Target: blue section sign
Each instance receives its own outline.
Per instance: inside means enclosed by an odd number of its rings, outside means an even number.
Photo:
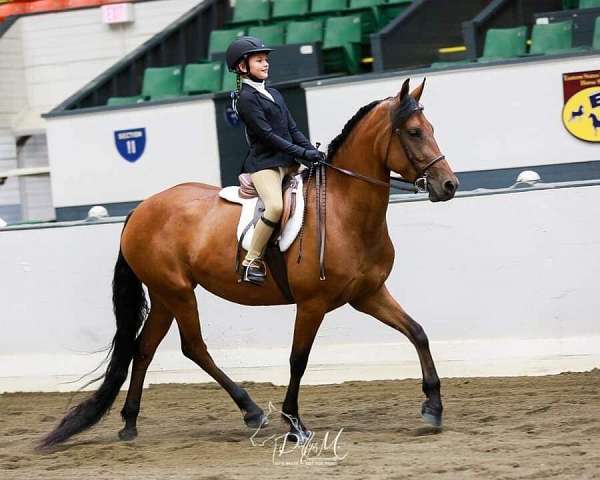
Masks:
[[[144,152],[146,144],[146,132],[145,128],[138,128],[136,129],[122,130],[114,132],[115,143],[118,151],[125,160],[129,162],[135,162],[141,157]]]

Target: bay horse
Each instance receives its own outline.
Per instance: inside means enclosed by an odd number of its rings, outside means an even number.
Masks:
[[[416,348],[422,369],[422,388],[426,397],[421,412],[425,422],[441,427],[443,410],[440,389],[440,383],[423,328],[408,315],[384,285],[394,262],[394,249],[387,230],[386,217],[390,191],[390,173],[394,171],[410,182],[426,179],[426,187],[430,201],[446,201],[454,197],[459,182],[439,149],[419,101],[426,81],[410,93],[408,78],[398,94],[362,107],[329,145],[327,159],[332,165],[326,186],[327,194],[327,278],[320,281],[317,244],[314,188],[310,190],[305,221],[304,254],[302,261],[297,264],[298,238],[286,253],[289,283],[297,308],[290,359],[290,379],[281,412],[296,420],[290,424],[290,438],[301,443],[311,433],[300,419],[298,400],[301,379],[305,371],[313,342],[326,313],[348,303],[358,311],[366,313],[406,335]],[[101,385],[90,397],[70,410],[55,429],[40,441],[39,448],[51,447],[94,425],[108,412],[128,374],[129,366],[133,362],[129,389],[121,414],[126,426],[118,433],[121,440],[130,440],[136,437],[144,377],[155,352],[175,318],[180,333],[182,353],[202,368],[226,390],[242,413],[247,427],[256,428],[263,424],[264,413],[247,392],[228,377],[214,362],[203,340],[194,289],[198,285],[227,300],[246,305],[275,305],[290,304],[270,276],[262,287],[238,282],[235,270],[236,230],[241,208],[218,197],[219,187],[197,183],[184,183],[151,196],[139,204],[129,215],[123,227],[113,281],[113,303],[117,329],[112,343],[110,360]],[[150,303],[148,311],[143,285],[147,287]]]

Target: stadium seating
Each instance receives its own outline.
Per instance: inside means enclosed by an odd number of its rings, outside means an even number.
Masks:
[[[579,3],[578,8],[582,9],[589,8],[600,8],[600,0],[580,0]]]
[[[530,53],[533,54],[548,54],[566,52],[572,49],[572,20],[546,24],[537,24],[533,26]]]
[[[223,62],[208,62],[210,63],[189,64],[185,66],[183,81],[183,93],[188,94],[211,93],[218,92],[222,89]]]
[[[271,25],[259,26],[250,27],[248,33],[249,35],[257,37],[261,39],[266,45],[270,46],[274,46],[281,45],[285,43],[285,27],[281,24],[275,24]]]
[[[288,23],[286,31],[286,44],[314,43],[319,42],[323,42],[323,38],[324,34],[323,29],[323,19],[317,19],[302,21],[296,21]]]
[[[381,13],[381,19],[382,25],[387,25],[391,21],[401,14],[407,7],[409,7],[413,0],[389,0],[378,7]]]
[[[107,102],[107,106],[112,106],[131,105],[140,103],[144,103],[145,100],[143,96],[131,96],[127,97],[110,97]]]
[[[243,28],[236,28],[238,29],[216,30],[211,31],[209,39],[209,58],[212,58],[212,54],[225,52],[230,43],[237,38],[245,35],[247,31]]]
[[[149,98],[152,100],[157,100],[178,97],[182,95],[182,66],[173,66],[158,68],[147,68],[144,72],[142,91],[142,96]]]
[[[223,81],[222,86],[222,91],[232,91],[236,90],[237,86],[237,75],[228,71],[226,67],[224,67]]]
[[[271,4],[269,0],[237,0],[233,12],[233,19],[229,23],[230,25],[251,24],[258,24],[269,20],[271,16]]]
[[[360,47],[362,35],[360,15],[351,15],[350,16],[334,17],[328,18],[326,22],[323,49],[325,68],[327,72],[346,72],[352,74],[358,73],[360,66]]]
[[[309,11],[309,0],[273,0],[272,13],[272,19],[281,19],[299,17],[306,15]]]
[[[341,11],[345,10],[348,6],[348,0],[312,0],[311,5],[310,13],[314,15],[333,14],[337,14]]]
[[[368,43],[368,35],[376,31],[383,26],[382,16],[378,7],[382,2],[382,0],[350,0],[350,5],[343,14],[359,14],[361,18],[363,38],[363,43]]]
[[[513,28],[489,29],[486,34],[483,56],[477,59],[480,62],[492,61],[524,55],[526,53],[527,31],[526,25]]]
[[[593,39],[592,48],[598,50],[600,50],[600,15],[595,21],[595,25],[593,35]]]

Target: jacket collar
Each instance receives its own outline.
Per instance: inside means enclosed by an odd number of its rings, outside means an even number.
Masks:
[[[254,94],[258,95],[261,99],[262,98],[279,106],[278,102],[275,100],[276,98],[272,91],[269,87],[265,85],[265,89],[273,96],[273,101],[264,95],[258,90],[252,86],[247,83],[242,82],[242,89],[246,89]]]

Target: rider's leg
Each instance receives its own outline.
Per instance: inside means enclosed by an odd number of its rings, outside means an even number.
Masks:
[[[262,217],[272,224],[270,225],[262,219],[256,224],[250,248],[243,262],[243,265],[250,265],[251,262],[261,257],[264,249],[274,229],[273,224],[277,224],[281,217],[283,208],[282,191],[282,177],[283,169],[265,169],[250,175],[257,191],[265,206],[265,210]]]

